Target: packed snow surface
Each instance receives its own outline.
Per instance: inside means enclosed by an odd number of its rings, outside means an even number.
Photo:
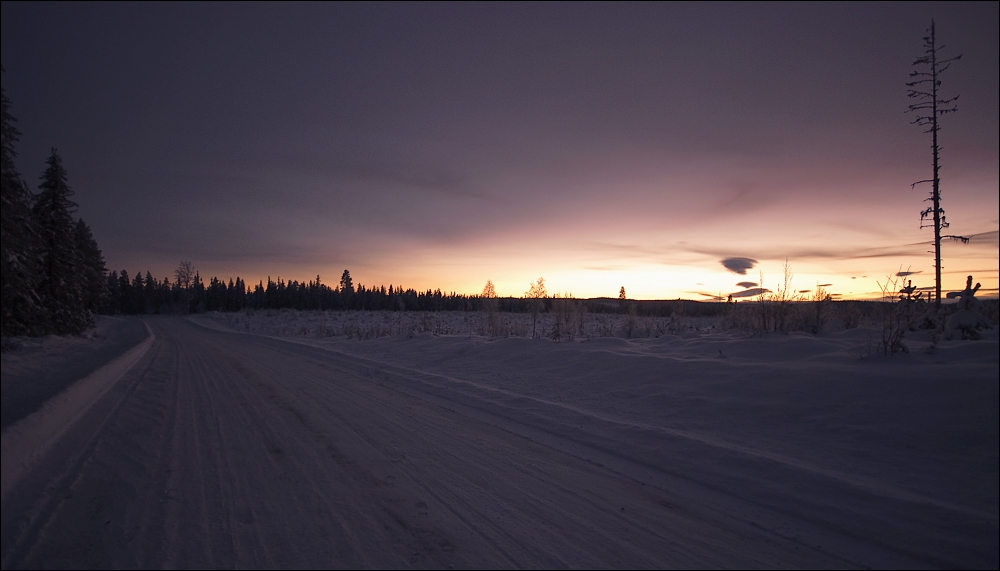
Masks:
[[[147,332],[140,318],[97,316],[95,327],[79,337],[70,335],[48,335],[36,338],[21,337],[11,340],[9,349],[1,354],[3,373],[0,383],[0,407],[3,429],[37,410],[47,401],[76,381],[85,377],[134,346],[147,336]]]
[[[271,313],[145,319],[156,338],[144,359],[98,402],[3,501],[3,567],[532,567],[617,568],[709,567],[998,567],[998,427],[1000,355],[996,328],[974,341],[933,341],[913,333],[906,339],[911,352],[886,358],[871,354],[872,331],[861,328],[816,335],[797,333],[750,336],[702,322],[647,324],[652,336],[634,339],[583,334],[554,340],[481,336],[474,314]]]

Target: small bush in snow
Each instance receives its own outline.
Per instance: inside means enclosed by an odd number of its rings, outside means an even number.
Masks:
[[[966,289],[961,292],[953,292],[948,294],[949,298],[958,298],[957,311],[948,318],[945,327],[945,338],[952,339],[958,338],[965,339],[980,339],[979,331],[991,327],[988,319],[977,311],[980,304],[975,295],[982,285],[978,283],[972,288],[973,278],[970,274],[967,279]]]

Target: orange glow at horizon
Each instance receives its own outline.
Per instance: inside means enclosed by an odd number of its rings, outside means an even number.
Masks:
[[[347,263],[316,268],[305,265],[286,265],[258,275],[252,271],[241,273],[228,262],[202,264],[204,280],[215,274],[222,279],[242,277],[249,287],[267,279],[308,282],[319,274],[323,283],[335,287],[344,269],[350,270],[354,284],[369,287],[391,286],[423,291],[430,290],[471,295],[480,295],[487,280],[492,281],[500,297],[522,297],[538,277],[544,277],[549,294],[571,295],[577,298],[616,297],[623,286],[629,299],[684,299],[707,301],[728,296],[761,286],[772,291],[782,287],[784,259],[760,260],[742,275],[726,269],[715,260],[705,259],[684,264],[663,264],[635,261],[612,264],[606,259],[584,264],[568,253],[550,258],[544,255],[500,257],[485,261],[474,255],[452,252],[442,258],[418,257],[408,265],[390,263],[388,268],[369,263]],[[906,257],[907,264],[896,262],[893,257],[818,261],[789,258],[792,291],[809,291],[801,295],[808,297],[820,285],[837,299],[877,299],[881,297],[880,286],[895,277],[900,288],[910,279],[920,290],[933,290],[933,267],[929,255]],[[944,292],[963,290],[967,274],[982,285],[978,297],[997,297],[1000,277],[997,261],[987,250],[986,255],[961,255],[957,246],[946,247],[942,279]],[[905,276],[894,276],[899,272],[911,272]]]

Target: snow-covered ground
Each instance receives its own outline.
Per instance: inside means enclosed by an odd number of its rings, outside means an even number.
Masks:
[[[83,417],[3,502],[3,567],[618,567],[845,567],[994,568],[998,567],[998,449],[1000,445],[1000,354],[996,325],[977,341],[934,341],[925,333],[907,333],[909,352],[888,357],[873,354],[871,328],[752,336],[705,318],[632,320],[623,315],[584,315],[584,326],[551,338],[530,339],[531,315],[498,315],[490,326],[482,313],[262,312],[145,319],[155,337],[147,357]],[[555,316],[542,314],[538,332],[552,333]]]
[[[82,336],[64,335],[48,335],[36,338],[20,337],[7,339],[8,347],[0,356],[3,374],[0,383],[0,408],[2,412],[2,425],[4,429],[40,408],[44,403],[71,385],[117,357],[146,337],[147,331],[140,318],[97,316],[95,327],[87,331]]]
[[[929,564],[997,567],[998,544],[998,378],[1000,355],[996,326],[976,341],[933,341],[928,332],[909,332],[905,339],[909,352],[890,357],[878,356],[872,346],[880,331],[864,327],[821,334],[794,333],[751,336],[738,330],[724,331],[714,319],[639,318],[652,336],[625,340],[628,315],[587,315],[588,324],[572,341],[482,336],[484,315],[473,313],[308,312],[276,311],[251,314],[210,314],[198,320],[234,330],[276,336],[376,362],[435,375],[441,391],[472,395],[516,415],[544,417],[558,430],[580,430],[594,446],[648,463],[778,510],[859,534],[874,526],[908,548],[925,555]],[[530,314],[502,315],[509,328],[530,332]],[[890,514],[873,497],[887,498],[906,509]],[[538,331],[551,331],[554,315],[542,314]]]
[[[541,313],[535,317],[528,313],[496,313],[492,316],[484,312],[450,311],[431,312],[251,310],[237,313],[212,312],[194,317],[200,322],[224,327],[236,331],[282,337],[345,337],[349,339],[372,339],[381,337],[427,333],[438,335],[501,337],[535,337],[553,339],[557,330],[559,340],[579,340],[603,337],[656,337],[672,333],[709,332],[719,329],[719,320],[715,318],[673,316],[669,317],[629,316],[621,314],[582,313],[575,311]]]

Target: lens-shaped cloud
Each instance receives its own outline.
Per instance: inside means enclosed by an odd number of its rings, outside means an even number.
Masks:
[[[734,298],[738,298],[753,297],[759,295],[763,293],[768,293],[771,291],[766,288],[753,288],[742,291],[731,293],[730,297]]]
[[[722,265],[731,271],[740,275],[746,275],[747,270],[752,269],[757,262],[757,260],[743,257],[732,257],[721,260]]]

